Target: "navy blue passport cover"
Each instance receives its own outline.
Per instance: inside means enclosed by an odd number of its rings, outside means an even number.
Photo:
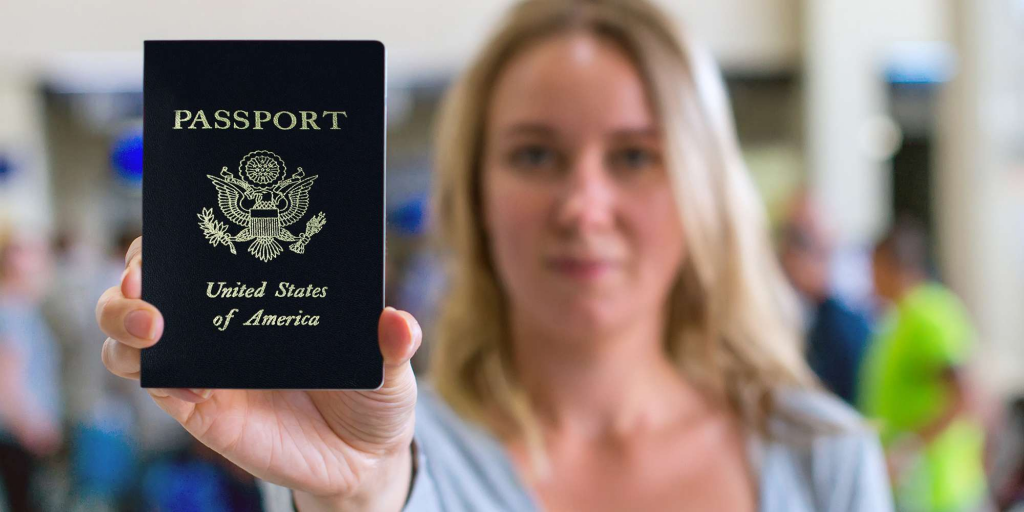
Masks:
[[[142,351],[142,387],[288,389],[374,389],[383,381],[383,363],[377,340],[378,319],[384,303],[385,213],[385,52],[382,44],[374,41],[146,41],[144,63],[143,299],[155,305],[164,315],[165,327],[160,343]]]

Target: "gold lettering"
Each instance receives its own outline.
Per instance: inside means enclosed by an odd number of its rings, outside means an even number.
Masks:
[[[271,115],[269,111],[265,111],[255,110],[255,118],[254,129],[258,130],[263,129],[260,124],[271,120]]]
[[[194,112],[186,109],[173,110],[174,117],[173,129],[216,129],[220,130],[231,129],[250,129],[263,130],[265,124],[271,124],[278,129],[286,131],[297,128],[301,130],[320,130],[319,121],[329,117],[331,125],[329,129],[334,130],[340,130],[339,116],[347,119],[347,111],[323,111],[322,115],[318,116],[317,112],[304,110],[296,111],[283,110],[275,112],[260,110],[234,110],[216,109],[213,114],[214,124],[209,123],[209,116],[201,109]]]
[[[301,118],[302,124],[301,130],[306,130],[308,125],[312,126],[314,130],[320,130],[319,126],[315,122],[317,116],[316,112],[310,111],[300,111]]]
[[[275,297],[304,298],[321,298],[326,296],[326,287],[316,287],[311,284],[304,288],[300,288],[288,282],[280,282],[277,290],[274,294]]]
[[[214,116],[216,121],[214,125],[216,129],[228,129],[230,126],[230,120],[228,117],[228,111],[224,110],[216,110]]]
[[[247,320],[242,324],[247,326],[252,325],[259,325],[260,320],[264,310],[260,309]]]
[[[181,123],[190,119],[191,117],[191,112],[187,110],[174,110],[174,114],[175,118],[174,123],[174,129],[182,129]]]
[[[338,123],[338,116],[339,114],[346,118],[347,118],[347,113],[344,111],[323,111],[323,116],[330,116],[332,120],[332,130],[336,130],[340,129]]]
[[[309,315],[300,310],[294,315],[283,315],[265,314],[264,309],[260,309],[245,321],[242,325],[251,326],[298,326],[302,325],[311,326],[318,326],[320,317],[317,315]],[[228,314],[231,315],[237,310],[233,310]]]
[[[290,112],[286,111],[279,111],[274,115],[273,120],[274,125],[279,129],[284,130],[289,130],[295,127],[297,123],[296,116]],[[287,127],[283,127],[279,122],[279,118],[283,115],[285,115],[291,119],[291,123]]]
[[[243,298],[264,297],[267,281],[262,281],[260,287],[253,287],[237,282],[235,286],[225,286],[227,282],[208,282],[207,292],[207,296],[213,298]],[[217,287],[215,291],[214,288],[215,283]]]
[[[198,110],[192,122],[187,129],[194,129],[197,122],[201,122],[203,126],[202,125],[202,129],[210,129],[212,128],[208,122],[205,114],[203,110]]]
[[[233,114],[234,122],[235,120],[233,127],[236,129],[248,129],[250,124],[248,118],[248,111],[240,110],[236,110]],[[239,123],[245,123],[241,126],[239,126]]]
[[[218,286],[217,292],[213,291],[214,282],[208,282],[207,296],[212,298],[216,298],[225,283],[226,282],[220,282],[216,283]]]

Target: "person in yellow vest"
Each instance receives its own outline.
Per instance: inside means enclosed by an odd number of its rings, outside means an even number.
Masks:
[[[913,222],[904,220],[897,223],[877,245],[873,254],[873,276],[876,292],[890,307],[861,369],[860,407],[866,416],[877,421],[889,464],[899,511],[951,512],[987,510],[987,489],[983,463],[984,430],[974,414],[963,370],[972,352],[975,339],[969,316],[958,298],[948,289],[927,276],[928,243],[923,230]]]

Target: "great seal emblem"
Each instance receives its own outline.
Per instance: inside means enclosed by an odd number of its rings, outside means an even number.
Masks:
[[[307,242],[326,224],[324,213],[320,212],[306,222],[306,231],[295,237],[286,227],[295,223],[305,215],[309,204],[309,194],[316,175],[306,177],[301,166],[289,177],[284,161],[275,153],[265,150],[257,150],[246,154],[239,163],[237,177],[230,172],[226,166],[221,169],[220,176],[207,175],[216,188],[219,209],[230,221],[244,228],[236,235],[228,234],[228,225],[216,219],[212,208],[203,208],[199,215],[200,225],[206,238],[213,246],[226,245],[232,254],[237,254],[233,243],[251,241],[248,250],[252,255],[264,262],[272,260],[282,252],[282,247],[278,241],[291,242],[289,249],[298,254],[304,254]]]

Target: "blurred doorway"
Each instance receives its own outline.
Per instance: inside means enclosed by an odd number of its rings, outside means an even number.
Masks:
[[[891,219],[910,218],[923,226],[930,242],[929,260],[935,262],[938,233],[935,213],[937,177],[937,113],[939,106],[939,95],[950,74],[951,58],[946,47],[930,44],[921,44],[899,49],[890,61],[885,73],[888,113],[895,129],[894,147],[890,159]]]

